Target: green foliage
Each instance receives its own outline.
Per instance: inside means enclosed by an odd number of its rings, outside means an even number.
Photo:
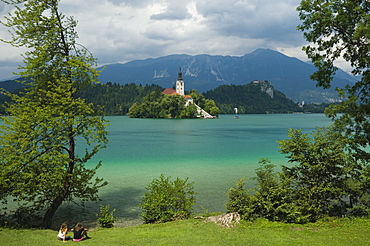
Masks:
[[[244,179],[245,178],[243,178],[236,182],[235,181],[235,186],[230,188],[227,194],[228,196],[228,202],[227,200],[226,206],[227,212],[238,212],[241,216],[242,219],[249,220],[253,218],[254,214],[254,207],[253,207],[255,196],[251,196],[249,193],[249,190],[244,188],[244,187],[246,183]]]
[[[227,203],[227,212],[239,212],[244,220],[253,220],[257,218],[265,218],[272,221],[291,222],[301,223],[306,221],[297,210],[299,210],[297,206],[294,202],[289,180],[284,177],[282,173],[278,173],[274,171],[275,165],[271,164],[269,159],[263,159],[259,160],[260,166],[256,171],[257,177],[253,178],[257,181],[255,189],[244,189],[245,183],[243,179],[235,183],[235,187],[230,188],[228,195],[229,199]]]
[[[249,113],[257,114],[274,113],[285,113],[297,111],[301,111],[297,104],[289,99],[282,93],[275,90],[266,80],[266,82],[255,84],[254,82],[244,85],[222,85],[212,90],[205,92],[204,96],[215,101],[220,110],[220,113],[224,113],[229,114],[234,113],[234,108],[238,108],[238,113],[242,114]]]
[[[110,209],[110,205],[105,205],[107,206],[100,205],[100,210],[99,214],[95,215],[98,217],[98,221],[101,227],[104,228],[112,228],[114,223],[114,222],[118,219],[114,217],[114,212],[117,210],[115,209],[111,210],[113,211],[109,211]]]
[[[188,178],[183,180],[178,178],[172,182],[169,177],[165,177],[162,173],[159,179],[155,179],[145,188],[149,191],[145,193],[141,204],[140,205],[143,210],[142,217],[145,223],[159,223],[182,219],[187,219],[191,215],[195,200],[193,188],[193,183],[188,183]]]
[[[368,165],[357,158],[358,153],[353,151],[357,144],[334,125],[328,128],[319,128],[312,134],[314,138],[308,138],[306,134],[302,134],[300,130],[290,130],[288,135],[291,139],[279,141],[282,154],[289,154],[290,162],[297,162],[299,165],[283,169],[286,175],[296,179],[296,189],[303,195],[296,199],[301,202],[306,201],[307,205],[318,214],[340,215],[351,214],[355,207],[369,208],[367,197],[369,186]]]
[[[197,109],[195,105],[191,104],[185,108],[185,100],[183,96],[177,95],[168,95],[164,94],[157,89],[150,93],[139,103],[134,103],[129,110],[128,115],[134,118],[194,118],[198,117]],[[217,113],[213,115],[218,115],[218,109],[214,101],[204,99],[204,96],[193,90],[190,95],[193,97],[194,102],[204,109],[208,112]],[[211,111],[207,111],[207,109]]]
[[[266,218],[272,221],[293,222],[297,222],[295,218],[291,218],[294,211],[293,207],[291,203],[291,190],[289,186],[289,183],[282,174],[278,173],[274,170],[275,165],[271,164],[269,159],[261,159],[259,163],[260,163],[260,167],[256,171],[256,176],[257,186],[255,190],[255,195],[256,197],[254,205],[256,207],[254,212],[258,214],[258,217]]]
[[[94,115],[94,110],[92,104],[88,104],[82,99],[76,97],[76,93],[97,80],[98,72],[95,68],[95,59],[84,49],[79,49],[76,44],[77,33],[75,32],[76,22],[73,18],[68,18],[59,13],[58,6],[58,1],[27,1],[22,4],[18,1],[3,1],[13,5],[16,9],[14,13],[7,16],[5,26],[12,28],[13,39],[8,42],[16,47],[23,46],[29,48],[24,57],[24,65],[19,75],[25,79],[21,82],[27,86],[22,95],[13,94],[3,91],[14,103],[7,105],[6,112],[11,116],[2,118],[4,124],[0,126],[0,154],[2,158],[0,162],[0,199],[6,200],[11,197],[20,204],[19,209],[25,209],[29,212],[44,212],[43,226],[50,228],[53,216],[61,204],[65,201],[71,201],[78,197],[82,202],[89,200],[98,200],[98,189],[108,183],[99,178],[93,179],[100,163],[95,168],[89,169],[83,165],[100,149],[104,148],[107,142],[104,119]],[[84,141],[86,148],[85,154],[76,153],[77,138],[82,148]]]
[[[351,65],[352,69],[352,74],[359,76],[359,81],[344,88],[337,88],[339,96],[347,99],[339,104],[333,105],[326,111],[327,116],[331,117],[344,134],[351,138],[363,148],[354,149],[358,152],[358,157],[368,162],[370,158],[370,154],[363,150],[367,147],[370,140],[370,126],[369,122],[370,112],[370,69],[370,61],[369,57],[370,51],[369,39],[370,35],[370,17],[369,13],[370,1],[361,1],[349,0],[345,1],[331,0],[303,0],[297,9],[302,22],[297,28],[303,32],[305,38],[309,44],[303,48],[307,55],[312,61],[318,70],[310,77],[317,81],[317,85],[326,88],[330,87],[335,73],[337,69],[334,64],[338,59],[343,59]]]
[[[83,89],[79,92],[77,96],[81,97],[90,103],[101,106],[104,115],[124,115],[128,113],[129,109],[134,103],[139,102],[147,95],[151,92],[158,90],[162,90],[164,89],[156,85],[145,85],[147,86],[136,85],[133,83],[124,85],[120,85],[116,83],[109,82],[105,84],[93,84]],[[99,108],[95,108],[95,111],[98,112]]]
[[[185,108],[185,109],[180,112],[180,114],[179,118],[196,118],[198,116],[198,112],[196,106],[192,104],[191,104],[189,105]]]
[[[357,153],[352,151],[354,142],[338,130],[335,125],[325,128],[318,128],[312,134],[312,138],[298,130],[290,129],[288,133],[289,139],[278,141],[280,145],[280,151],[284,154],[288,154],[287,157],[293,165],[289,166],[283,166],[281,172],[276,172],[274,167],[267,158],[260,161],[261,167],[256,170],[256,188],[252,189],[254,195],[249,195],[249,191],[242,187],[246,184],[242,181],[237,182],[235,187],[229,189],[229,201],[226,209],[231,212],[239,212],[245,220],[257,217],[265,218],[274,221],[301,223],[313,222],[325,216],[368,216],[370,207],[368,191],[369,191],[369,169],[366,163],[363,163],[356,158]]]

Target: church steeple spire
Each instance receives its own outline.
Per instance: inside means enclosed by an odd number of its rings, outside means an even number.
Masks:
[[[178,80],[183,80],[182,75],[181,66],[179,69],[178,76]]]
[[[180,68],[178,74],[178,78],[176,82],[176,92],[180,95],[184,96],[184,91],[185,93],[184,86],[184,80],[183,82],[181,67]]]

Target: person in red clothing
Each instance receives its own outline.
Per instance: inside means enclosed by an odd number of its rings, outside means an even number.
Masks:
[[[81,241],[85,239],[86,239],[90,238],[87,235],[87,230],[89,229],[82,227],[82,224],[80,222],[76,224],[76,226],[70,231],[73,231],[74,234],[73,241]]]

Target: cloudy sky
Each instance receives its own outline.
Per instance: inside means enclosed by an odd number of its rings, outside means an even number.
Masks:
[[[269,48],[306,61],[306,56],[301,50],[302,45],[306,44],[301,33],[295,29],[300,22],[296,8],[299,4],[300,0],[173,0],[60,0],[60,9],[66,16],[73,16],[79,21],[77,31],[80,37],[78,41],[90,50],[98,60],[99,65],[114,63],[124,63],[132,60],[152,58],[173,54],[187,54],[192,55],[203,54],[241,56],[249,53],[258,48]],[[0,80],[12,77],[11,73],[22,60],[20,55],[24,50],[0,43]],[[1,1],[0,6],[0,14],[1,18],[11,10]],[[5,28],[0,26],[0,37],[5,39],[9,37]]]

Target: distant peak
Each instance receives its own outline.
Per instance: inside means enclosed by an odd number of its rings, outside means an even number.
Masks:
[[[267,52],[271,53],[270,52],[276,53],[278,52],[270,49],[257,48],[259,49],[257,49],[251,53],[249,54],[254,55],[256,55]]]
[[[250,53],[251,54],[256,54],[266,51],[266,49],[260,48],[257,49]]]

